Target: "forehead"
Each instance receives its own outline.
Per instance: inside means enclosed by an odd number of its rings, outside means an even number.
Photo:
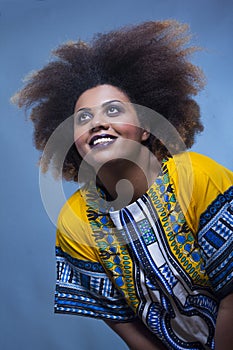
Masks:
[[[75,105],[75,111],[76,111],[81,108],[91,108],[97,106],[99,106],[106,102],[113,100],[118,100],[124,102],[130,102],[130,101],[127,95],[119,89],[111,85],[103,84],[105,85],[100,85],[93,88],[87,90],[83,93],[80,96],[77,101]]]

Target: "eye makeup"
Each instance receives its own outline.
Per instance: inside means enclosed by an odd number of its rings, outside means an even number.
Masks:
[[[100,109],[103,109],[99,112],[101,112],[108,117],[116,117],[125,112],[125,108],[124,105],[126,104],[118,100],[112,100],[106,102],[101,105]],[[75,123],[79,125],[83,125],[87,123],[93,118],[95,113],[96,113],[95,109],[99,109],[99,107],[95,108],[86,108],[84,107],[75,112]]]

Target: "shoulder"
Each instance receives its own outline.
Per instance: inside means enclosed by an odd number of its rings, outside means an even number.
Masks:
[[[205,155],[194,152],[188,152],[192,163],[193,167],[201,172],[211,176],[213,178],[220,176],[229,176],[229,178],[232,181],[233,172],[222,165],[213,159]]]
[[[92,234],[87,215],[87,209],[85,199],[82,194],[82,190],[80,189],[69,198],[61,210],[58,218],[57,225],[57,245],[64,251],[76,258],[85,258],[85,260],[95,260],[94,245]]]
[[[220,195],[225,193],[231,189],[233,185],[233,173],[229,170],[214,160],[204,155],[193,152],[186,152],[174,156],[164,163],[168,172],[170,180],[173,186],[175,194],[182,208],[190,227],[196,232],[199,222],[200,216],[215,199]]]
[[[211,181],[221,192],[224,192],[227,188],[233,184],[233,172],[228,169],[211,158],[202,154],[194,152],[187,152],[178,154],[169,159],[167,163],[167,167],[171,178],[175,177],[175,181],[179,180],[179,176],[181,180],[193,179],[195,187],[198,186],[202,187],[207,185],[207,183]]]
[[[62,208],[59,215],[58,220],[58,224],[69,225],[73,222],[75,223],[78,222],[87,222],[86,211],[86,205],[80,189],[79,189],[68,199]]]

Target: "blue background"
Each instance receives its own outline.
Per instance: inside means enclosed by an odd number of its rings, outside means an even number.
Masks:
[[[207,86],[197,99],[200,103],[205,127],[204,133],[198,137],[194,150],[208,155],[233,170],[232,95],[233,66],[232,61],[233,52],[232,37],[233,30],[232,1],[222,0],[198,0],[194,1],[180,0],[121,0],[115,1],[95,0],[40,0],[0,0],[0,55],[1,59],[0,72],[1,89],[0,94],[1,125],[0,134],[2,169],[0,174],[1,194],[1,242],[0,265],[1,271],[0,304],[0,348],[6,350],[39,350],[43,349],[70,350],[102,349],[109,347],[113,350],[127,349],[124,344],[103,322],[79,317],[53,314],[53,299],[55,280],[55,264],[54,255],[55,225],[49,220],[41,200],[39,186],[38,152],[32,146],[32,126],[23,112],[10,103],[9,99],[22,85],[22,78],[31,71],[41,68],[49,59],[51,49],[68,40],[90,39],[94,33],[105,31],[127,24],[133,24],[141,21],[174,18],[190,24],[196,43],[205,48],[203,52],[194,55],[194,62],[202,66],[207,78]],[[66,185],[65,189],[67,196],[74,191],[74,185]]]

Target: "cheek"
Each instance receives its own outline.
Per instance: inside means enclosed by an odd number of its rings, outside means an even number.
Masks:
[[[122,134],[123,135],[127,138],[134,140],[141,141],[142,133],[143,135],[143,130],[140,128],[133,125],[122,125],[119,129],[119,130]]]
[[[84,134],[79,135],[81,134],[79,132],[75,132],[74,130],[74,142],[77,150],[81,156],[84,156],[84,152],[86,143],[86,138]]]

